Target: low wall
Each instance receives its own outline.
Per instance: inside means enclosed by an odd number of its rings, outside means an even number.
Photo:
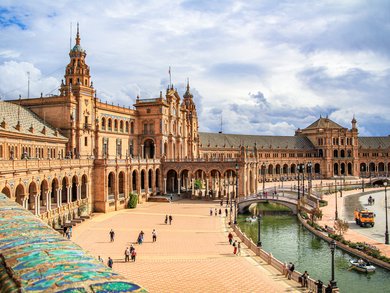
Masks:
[[[370,262],[388,270],[390,270],[390,264],[370,256],[361,251],[352,248],[338,241],[336,241],[336,246],[343,250],[360,258],[366,259]],[[299,221],[305,226],[306,230],[307,229],[314,234],[324,240],[330,243],[333,239],[312,227],[299,215],[298,216]]]
[[[233,230],[237,236],[241,241],[244,244],[258,256],[263,260],[276,269],[282,274],[287,275],[285,268],[285,264],[280,261],[274,257],[273,257],[272,253],[269,253],[264,250],[256,245],[251,239],[242,232],[238,226],[232,224],[231,226]],[[309,277],[308,280],[308,290],[310,291],[317,292],[316,280]],[[299,277],[303,274],[295,270],[290,278],[300,284]],[[333,293],[339,292],[339,290],[334,288]],[[322,292],[325,292],[325,287],[324,285]]]

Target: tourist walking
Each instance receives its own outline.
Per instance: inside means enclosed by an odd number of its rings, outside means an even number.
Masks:
[[[169,215],[169,224],[171,225],[173,219],[172,215]]]
[[[137,253],[136,252],[135,247],[131,253],[131,259],[134,263],[135,262]]]
[[[218,212],[219,216],[221,216],[222,212],[221,208],[220,207]]]
[[[109,256],[108,258],[108,262],[107,263],[108,267],[112,268],[113,266],[113,261]]]
[[[128,262],[130,259],[130,251],[128,247],[127,246],[124,253],[125,255],[125,262]]]
[[[305,271],[301,276],[301,282],[303,287],[308,287],[308,279],[309,275],[307,271]]]
[[[233,244],[233,254],[236,255],[237,253],[237,249],[238,243],[237,245],[237,240],[235,240]]]
[[[157,236],[157,231],[156,233],[155,229],[153,229],[152,234],[153,243],[154,242],[156,242]]]
[[[232,233],[230,232],[229,231],[228,238],[229,244],[232,245],[233,237]]]
[[[241,242],[238,242],[237,247],[237,254],[235,255],[241,255]]]
[[[168,222],[168,215],[166,215],[165,220],[165,224],[169,223]]]
[[[214,209],[210,208],[210,216],[214,215],[213,214],[213,210]]]
[[[229,209],[225,208],[225,217],[228,217],[228,210]]]
[[[114,242],[115,233],[112,228],[109,233],[110,237],[110,242]]]
[[[288,279],[292,279],[291,278],[293,271],[294,273],[295,267],[293,263],[290,263],[290,267],[288,273]]]
[[[102,263],[104,263],[104,259],[99,255],[98,257],[98,261]]]

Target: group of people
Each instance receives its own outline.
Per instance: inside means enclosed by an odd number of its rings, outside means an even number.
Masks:
[[[72,226],[66,227],[65,225],[63,228],[63,237],[65,237],[66,235],[67,239],[70,239],[72,236]]]
[[[130,257],[131,257],[131,261],[135,262],[137,253],[135,248],[132,243],[130,247],[126,247],[124,254],[125,254],[125,262],[129,262],[130,261]]]
[[[165,224],[168,224],[168,221],[171,226],[171,224],[173,219],[172,215],[168,215],[170,216],[166,215],[165,219],[164,223],[165,221]]]
[[[233,234],[230,232],[229,231],[228,238],[229,244],[233,246],[233,254],[236,255],[241,255],[241,242],[237,241],[238,240],[233,240]]]
[[[287,263],[289,264],[285,264],[284,269],[284,273],[286,277],[290,280],[293,273],[295,269],[295,265],[291,262]]]
[[[220,207],[219,209],[215,208],[214,211],[214,215],[217,216],[217,215],[222,216],[222,210]],[[229,216],[228,215],[228,210],[229,209],[225,208],[225,217]],[[213,208],[210,208],[210,216],[213,216]]]

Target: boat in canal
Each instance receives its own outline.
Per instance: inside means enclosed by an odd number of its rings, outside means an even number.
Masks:
[[[375,271],[376,269],[377,268],[368,262],[366,262],[361,259],[358,260],[350,260],[351,268],[361,272],[368,273],[376,272]]]

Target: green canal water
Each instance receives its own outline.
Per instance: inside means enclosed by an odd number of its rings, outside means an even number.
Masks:
[[[262,217],[261,224],[261,239],[264,251],[270,252],[278,259],[283,262],[294,262],[296,270],[301,272],[308,271],[310,276],[316,280],[320,279],[326,285],[331,278],[331,254],[328,243],[313,235],[301,225],[295,216],[283,215],[267,215]],[[356,258],[340,250],[338,248],[335,252],[335,277],[341,293],[360,292],[390,292],[390,272],[377,266],[376,272],[371,274],[360,273],[354,270],[349,270],[349,260]],[[257,244],[257,222],[253,223],[244,222],[247,215],[238,215],[238,224],[243,231]]]

